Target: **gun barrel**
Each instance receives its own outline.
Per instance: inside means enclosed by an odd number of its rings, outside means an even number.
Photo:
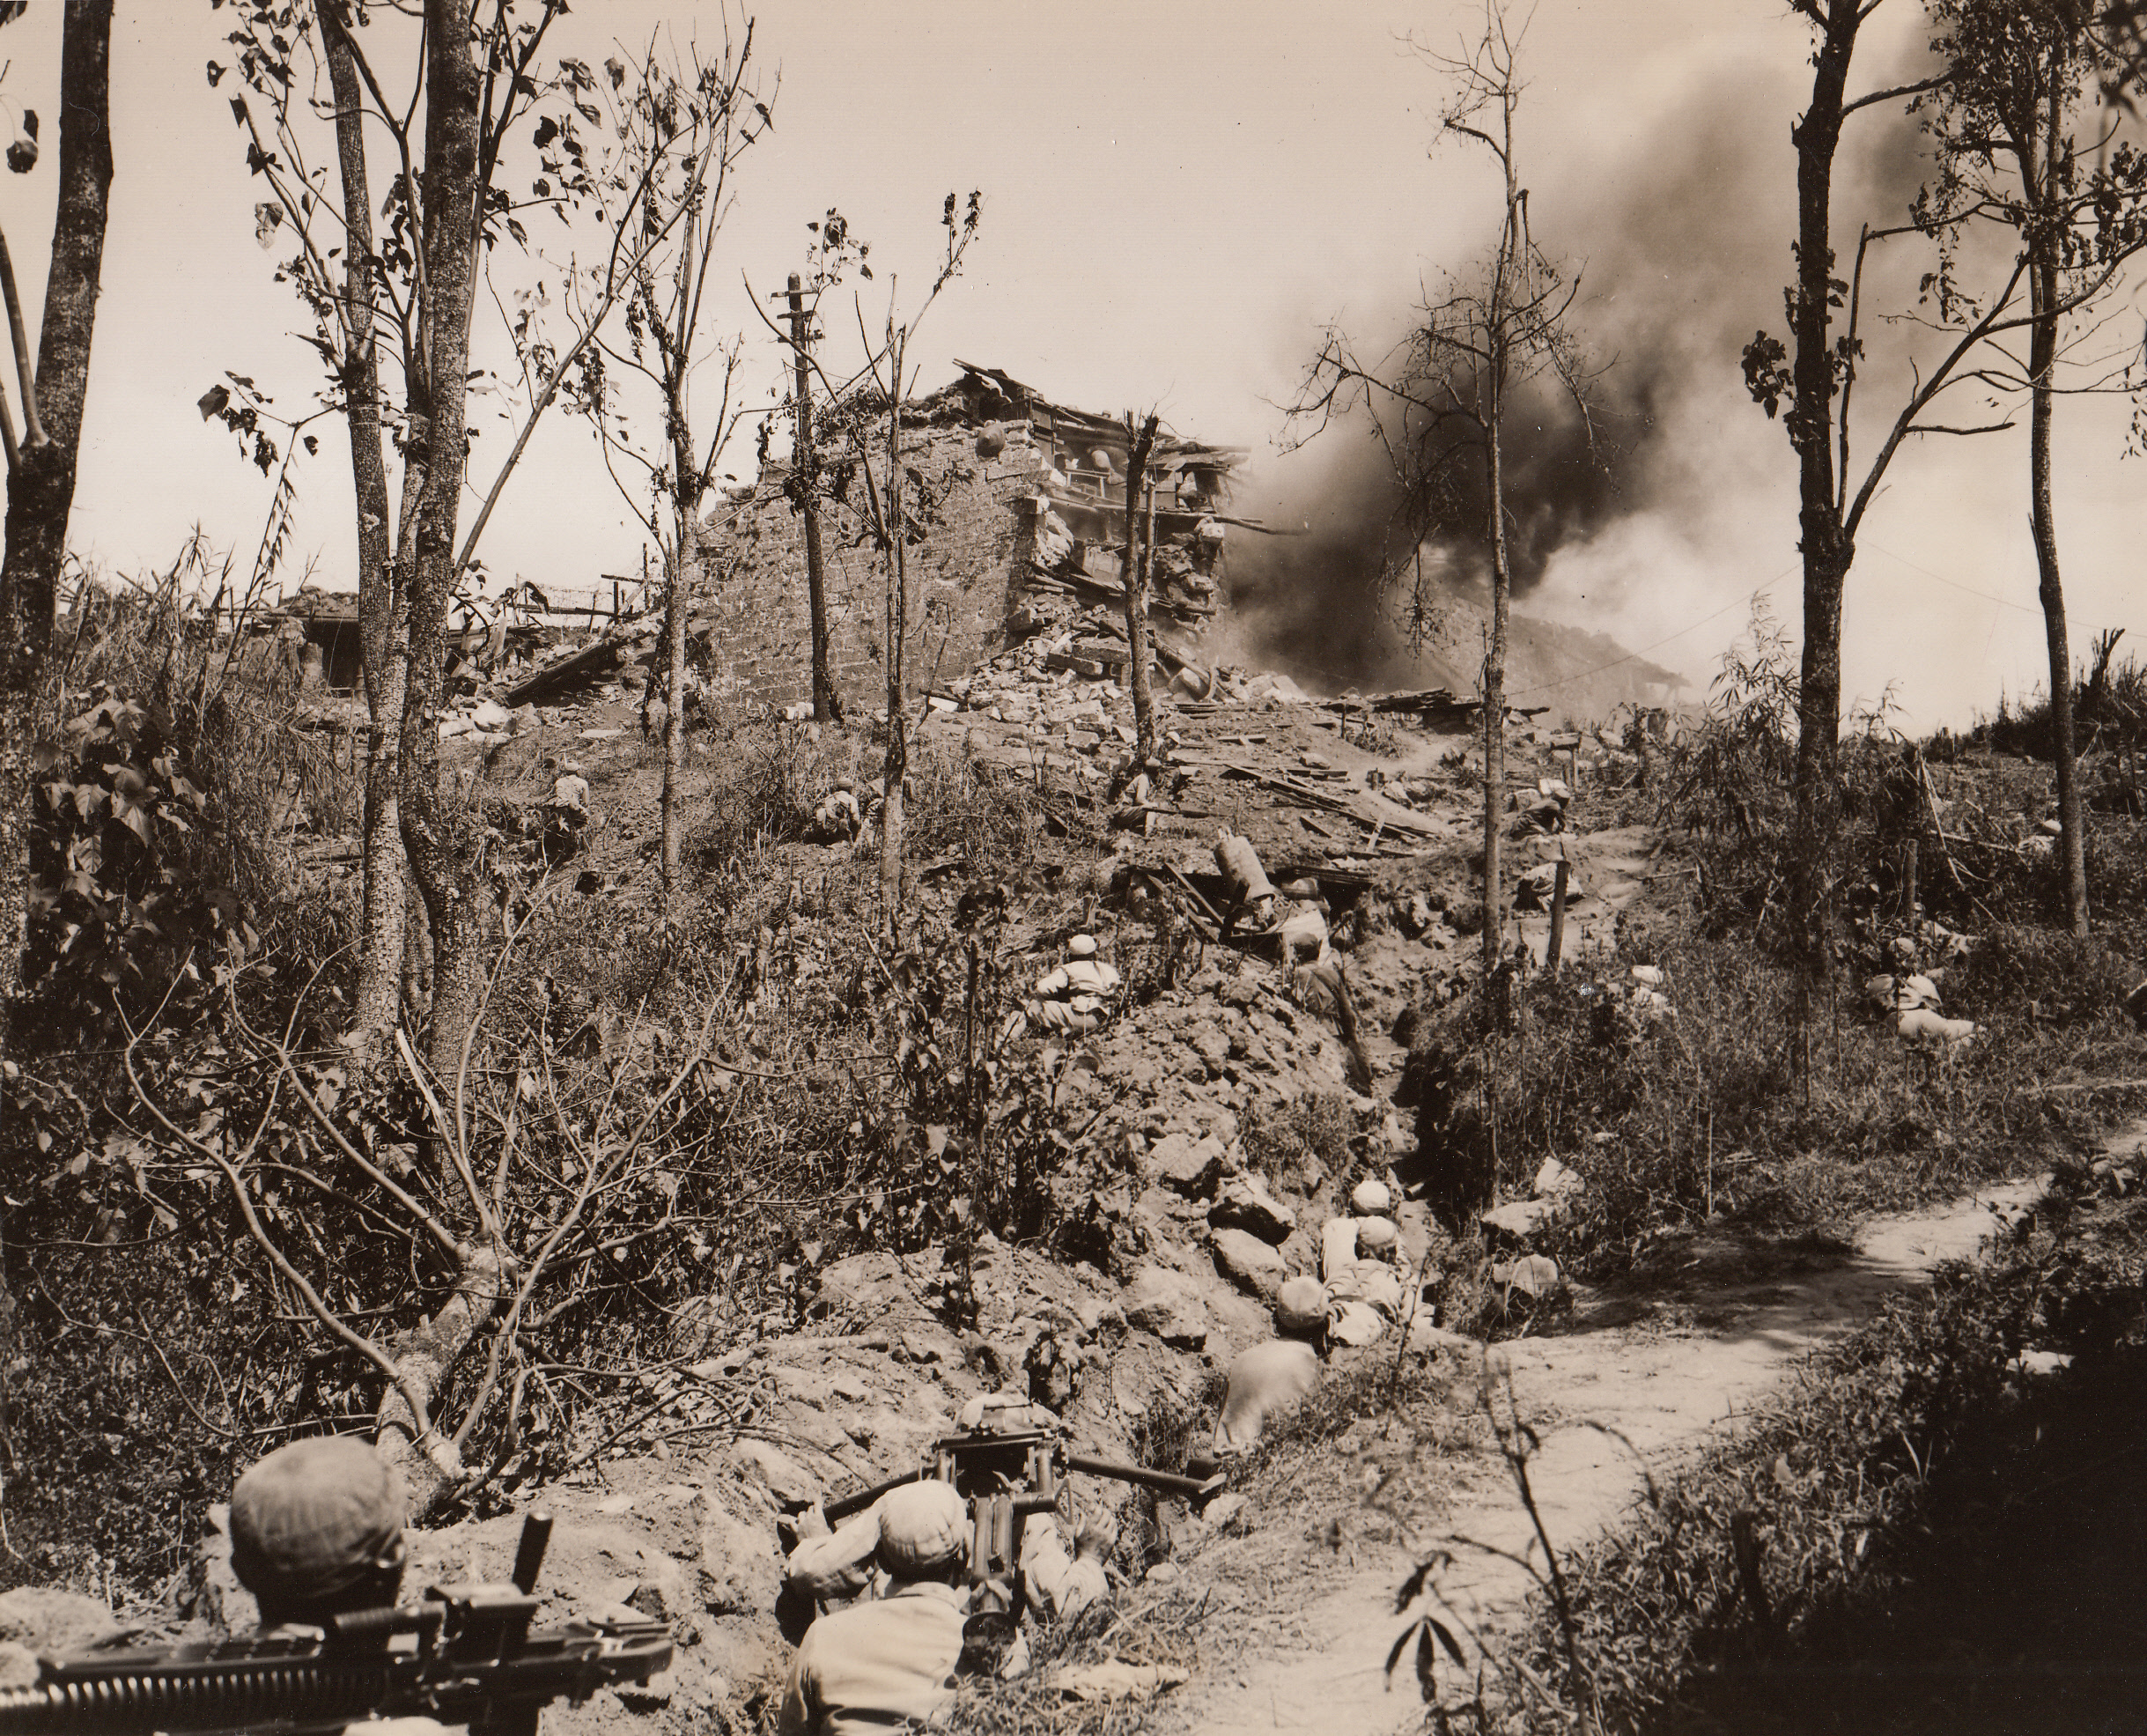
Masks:
[[[920,1466],[826,1504],[823,1510],[825,1518],[831,1523],[837,1523],[869,1507],[882,1496],[903,1485],[920,1480],[926,1473],[926,1466]]]
[[[1069,1470],[1127,1482],[1165,1494],[1195,1499],[1222,1489],[1227,1480],[1221,1475],[1201,1479],[1068,1452],[1064,1459]]]
[[[319,1725],[364,1718],[390,1696],[395,1679],[384,1656],[375,1661],[291,1659],[277,1667],[214,1673],[146,1670],[137,1674],[58,1681],[0,1690],[0,1736],[147,1736],[156,1731],[229,1730],[254,1724]]]
[[[187,1736],[187,1732],[333,1730],[374,1717],[433,1716],[448,1724],[526,1722],[535,1708],[562,1696],[579,1702],[609,1682],[645,1680],[670,1665],[674,1645],[662,1623],[606,1621],[532,1633],[508,1656],[472,1660],[376,1652],[352,1654],[271,1638],[212,1648],[187,1646],[86,1652],[42,1660],[37,1685],[0,1688],[0,1736]]]

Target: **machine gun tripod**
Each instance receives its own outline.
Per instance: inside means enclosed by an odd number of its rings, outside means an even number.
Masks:
[[[975,1430],[934,1441],[920,1467],[826,1504],[824,1516],[833,1524],[863,1511],[893,1489],[929,1477],[946,1481],[968,1501],[970,1518],[967,1574],[972,1589],[968,1635],[972,1648],[997,1648],[1011,1639],[1018,1623],[1020,1600],[1017,1586],[1022,1525],[1032,1514],[1058,1512],[1065,1474],[1095,1475],[1190,1500],[1204,1499],[1224,1488],[1225,1476],[1190,1477],[1072,1452],[1060,1431],[1031,1426],[991,1427],[988,1422]]]

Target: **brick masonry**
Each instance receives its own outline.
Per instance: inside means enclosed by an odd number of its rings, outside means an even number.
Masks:
[[[911,627],[905,654],[905,684],[912,694],[957,675],[1007,646],[1007,617],[1032,543],[1025,499],[1034,492],[1037,464],[1033,451],[1016,445],[987,460],[977,453],[977,427],[955,420],[922,428],[904,441],[904,460],[924,481],[926,536],[908,549]],[[784,493],[786,473],[771,466],[749,498],[717,511],[729,521],[704,535],[701,595],[694,612],[697,633],[705,623],[710,674],[718,688],[783,705],[811,696],[809,623],[802,520]],[[865,713],[885,708],[886,570],[858,511],[837,507],[823,516],[823,538],[834,676],[846,706]],[[865,499],[860,478],[851,491],[860,507]]]

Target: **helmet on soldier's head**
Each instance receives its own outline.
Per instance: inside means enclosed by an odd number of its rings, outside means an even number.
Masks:
[[[969,1533],[967,1503],[950,1484],[933,1478],[901,1486],[882,1497],[877,1506],[880,1534],[879,1553],[882,1565],[896,1579],[912,1579],[939,1574],[966,1552]]]
[[[390,1600],[402,1565],[405,1496],[401,1480],[366,1444],[349,1437],[320,1437],[291,1443],[261,1459],[240,1479],[232,1492],[229,1518],[232,1570],[271,1617],[281,1611],[334,1607],[371,1583],[382,1586]]]
[[[1326,1293],[1319,1281],[1304,1274],[1287,1278],[1280,1288],[1274,1307],[1274,1319],[1279,1331],[1294,1335],[1315,1333],[1324,1326],[1326,1315]]]
[[[1097,950],[1097,943],[1094,936],[1083,933],[1072,937],[1067,943],[1067,952],[1070,957],[1082,958],[1094,957]]]
[[[1383,1182],[1375,1179],[1368,1179],[1357,1185],[1350,1196],[1353,1211],[1361,1217],[1387,1214],[1391,1203],[1391,1193]]]

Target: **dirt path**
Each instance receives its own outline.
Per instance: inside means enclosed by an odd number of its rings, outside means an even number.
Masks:
[[[1643,1302],[1600,1300],[1561,1334],[1492,1347],[1493,1370],[1510,1370],[1522,1417],[1542,1437],[1531,1478],[1549,1533],[1562,1550],[1585,1543],[1617,1520],[1644,1487],[1633,1452],[1605,1429],[1623,1436],[1658,1479],[1709,1442],[1776,1385],[1796,1359],[1866,1321],[1887,1295],[1918,1285],[1940,1261],[1973,1255],[2002,1213],[2016,1210],[2040,1192],[2040,1181],[2001,1186],[1930,1213],[1872,1219],[1860,1230],[1854,1252],[1808,1257],[1761,1276],[1714,1277],[1732,1251],[1701,1243],[1687,1250],[1689,1282]],[[1369,1736],[1401,1728],[1417,1715],[1413,1694],[1387,1691],[1383,1663],[1399,1626],[1392,1593],[1415,1555],[1443,1545],[1457,1557],[1440,1583],[1449,1607],[1476,1633],[1493,1636],[1518,1617],[1532,1584],[1522,1568],[1489,1552],[1541,1553],[1502,1463],[1485,1453],[1465,1467],[1465,1488],[1437,1529],[1412,1540],[1414,1546],[1360,1557],[1348,1583],[1297,1610],[1286,1644],[1251,1646],[1224,1680],[1197,1683],[1183,1706],[1195,1736],[1279,1731]]]

